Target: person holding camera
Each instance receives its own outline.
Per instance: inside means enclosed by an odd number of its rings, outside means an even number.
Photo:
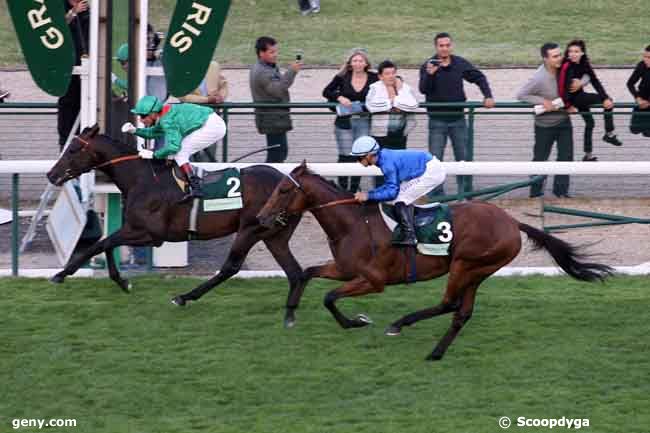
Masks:
[[[370,64],[367,53],[364,49],[356,48],[351,51],[342,67],[323,91],[323,95],[328,101],[338,103],[345,111],[337,110],[337,116],[335,122],[335,134],[338,150],[338,162],[356,162],[356,158],[350,155],[353,143],[358,137],[369,135],[370,125],[370,118],[364,106],[370,85],[378,81],[378,74],[370,70]],[[350,177],[344,176],[339,176],[338,181],[340,187],[353,193],[358,190],[361,178],[357,176]]]
[[[420,68],[419,91],[425,95],[426,102],[463,102],[467,99],[464,91],[463,79],[478,86],[484,97],[484,106],[491,109],[495,104],[488,81],[485,75],[464,58],[453,54],[453,42],[450,33],[443,32],[437,34],[434,39],[435,55],[426,61]],[[429,151],[442,162],[448,136],[451,141],[452,147],[456,161],[466,160],[467,126],[463,108],[438,108],[428,107],[429,117]],[[463,183],[462,176],[457,176],[459,192]],[[439,188],[431,193],[435,195],[444,194],[443,190]]]
[[[289,67],[285,73],[281,73],[277,63],[279,50],[277,41],[271,37],[264,36],[257,39],[255,46],[258,61],[251,67],[249,81],[253,103],[290,103],[289,89],[293,83],[297,74],[302,67],[302,57],[300,53],[296,54],[296,60]],[[259,133],[266,135],[267,146],[279,145],[279,147],[267,150],[267,163],[284,162],[288,155],[287,132],[293,129],[289,108],[255,108],[255,121]]]

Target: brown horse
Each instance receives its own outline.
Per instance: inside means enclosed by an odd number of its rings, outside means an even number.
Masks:
[[[363,327],[372,322],[364,314],[350,320],[337,308],[336,301],[341,298],[384,292],[384,286],[407,282],[411,259],[404,249],[391,246],[391,233],[384,222],[376,204],[362,205],[354,202],[350,194],[341,191],[335,186],[318,175],[311,173],[304,162],[279,184],[258,216],[261,223],[267,226],[283,223],[288,217],[311,211],[329,238],[334,261],[305,269],[305,280],[315,277],[346,281],[343,285],[327,294],[324,299],[324,305],[343,328]],[[472,314],[477,289],[484,280],[514,259],[521,250],[520,230],[525,232],[538,248],[544,248],[565,272],[578,280],[589,281],[602,280],[612,273],[612,269],[603,264],[584,262],[578,248],[535,228],[517,221],[496,206],[483,202],[453,204],[454,231],[450,256],[431,256],[416,254],[416,280],[425,281],[449,273],[447,288],[442,300],[438,305],[409,314],[392,323],[386,330],[386,335],[398,335],[404,326],[409,326],[421,320],[448,313],[455,313],[450,328],[426,359],[439,360]]]
[[[163,161],[140,159],[135,148],[98,134],[99,128],[95,126],[87,129],[74,139],[47,176],[52,184],[59,185],[95,168],[103,171],[121,191],[124,201],[124,224],[119,230],[70,259],[63,270],[51,279],[56,283],[62,283],[66,276],[74,274],[89,258],[106,251],[109,275],[124,291],[128,291],[129,283],[119,274],[112,252],[119,245],[144,246],[159,246],[165,241],[188,241],[188,224],[191,204],[177,204],[183,195],[172,175],[171,168]],[[286,308],[285,325],[290,328],[295,322],[294,311],[298,306],[303,290],[302,269],[290,251],[288,243],[301,217],[295,216],[286,226],[269,229],[260,226],[256,216],[278,183],[283,179],[283,174],[271,167],[258,165],[242,169],[241,176],[243,209],[198,214],[196,238],[201,240],[217,238],[236,233],[236,237],[222,269],[213,277],[188,293],[176,296],[171,302],[183,306],[189,301],[197,300],[209,290],[237,273],[251,248],[261,240],[288,276],[290,287]]]

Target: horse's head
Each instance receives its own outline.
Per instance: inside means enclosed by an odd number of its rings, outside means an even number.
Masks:
[[[74,137],[63,154],[59,158],[57,162],[47,175],[48,180],[55,185],[60,186],[65,182],[91,170],[100,164],[111,158],[115,153],[111,140],[104,136],[98,135],[99,127],[96,123],[95,125],[84,129],[80,135]]]
[[[261,225],[265,227],[270,228],[276,224],[281,225],[286,225],[289,216],[302,213],[309,206],[309,195],[305,188],[303,181],[309,172],[305,160],[301,165],[295,168],[289,175],[284,177],[276,187],[264,206],[258,214],[257,218]]]

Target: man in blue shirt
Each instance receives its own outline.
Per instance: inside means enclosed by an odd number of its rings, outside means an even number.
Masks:
[[[401,150],[381,149],[376,140],[369,136],[363,136],[354,141],[351,156],[357,156],[359,162],[364,166],[375,165],[380,168],[384,176],[384,184],[368,192],[355,192],[355,199],[361,202],[372,201],[393,203],[402,227],[403,239],[394,242],[398,245],[416,246],[417,242],[414,225],[414,210],[412,204],[419,198],[423,196],[444,182],[446,175],[445,171],[440,161],[428,152],[409,150]]]

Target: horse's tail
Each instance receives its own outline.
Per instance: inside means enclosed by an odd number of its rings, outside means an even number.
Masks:
[[[544,248],[553,258],[556,263],[568,274],[574,278],[585,281],[594,281],[598,280],[602,281],[614,273],[614,269],[609,266],[603,264],[586,262],[587,256],[581,252],[581,247],[575,246],[548,234],[543,231],[523,223],[519,222],[519,230],[525,232],[529,238],[533,241],[535,249],[539,249]]]

